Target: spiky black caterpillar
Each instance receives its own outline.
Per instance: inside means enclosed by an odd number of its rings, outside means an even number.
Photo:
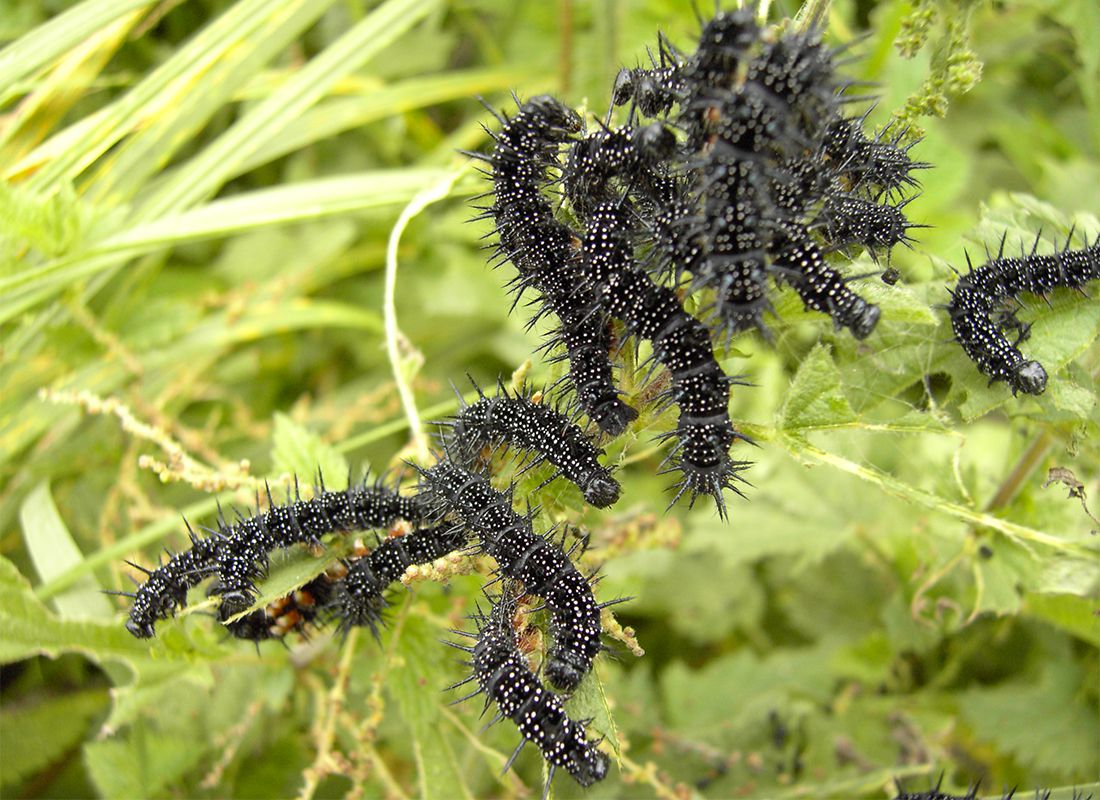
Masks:
[[[887,142],[881,134],[870,140],[862,131],[863,118],[844,117],[840,107],[851,100],[841,93],[848,87],[836,74],[834,53],[821,45],[819,29],[777,33],[760,28],[749,10],[718,14],[704,26],[696,52],[685,56],[661,40],[660,59],[651,69],[620,72],[613,100],[647,116],[672,116],[687,138],[673,171],[685,178],[690,191],[677,197],[678,241],[690,243],[690,266],[683,266],[685,247],[662,243],[653,250],[666,274],[691,273],[691,291],[712,290],[717,323],[727,335],[755,326],[764,332],[763,313],[770,309],[767,297],[768,277],[793,285],[808,308],[830,313],[838,327],[849,327],[858,339],[868,336],[878,319],[878,310],[854,294],[823,257],[829,252],[863,246],[875,257],[899,243],[909,244],[909,224],[903,212],[902,190],[917,186],[910,173],[927,165],[913,162],[900,144],[903,132]]]
[[[621,487],[598,459],[603,453],[582,430],[550,403],[534,401],[525,390],[512,394],[499,383],[496,396],[488,397],[475,385],[480,398],[474,404],[464,405],[456,416],[439,423],[448,429],[445,435],[445,448],[452,459],[468,466],[479,464],[481,450],[501,446],[523,450],[537,462],[546,461],[558,468],[558,473],[578,487],[589,504],[604,509],[617,502]]]
[[[527,287],[537,291],[542,305],[531,324],[545,313],[557,316],[560,325],[548,343],[548,350],[562,344],[569,364],[569,376],[579,408],[608,435],[620,435],[638,412],[623,402],[615,385],[610,357],[612,345],[608,318],[592,311],[595,301],[578,279],[576,263],[580,241],[575,233],[554,218],[552,207],[540,189],[555,161],[559,145],[580,128],[577,115],[552,98],[543,96],[530,99],[511,120],[500,115],[501,129],[492,135],[496,144],[490,157],[471,153],[491,166],[493,204],[482,215],[493,219],[499,236],[495,259],[509,261],[518,269],[514,287],[517,301]]]
[[[951,293],[951,300],[947,308],[956,340],[981,372],[990,377],[990,384],[1005,380],[1015,396],[1018,392],[1037,395],[1045,391],[1048,374],[1040,362],[1026,359],[1017,346],[1027,335],[1027,327],[1015,321],[1011,314],[998,318],[997,310],[1024,293],[1046,296],[1055,288],[1069,288],[1083,292],[1085,285],[1100,278],[1100,237],[1090,246],[1075,250],[1069,249],[1069,238],[1063,248],[1050,255],[1041,255],[1037,253],[1038,236],[1031,250],[1017,258],[1004,256],[1004,238],[996,257],[962,275]],[[1012,321],[1020,332],[1016,344],[1009,341],[1002,330]]]
[[[668,470],[682,473],[674,501],[687,492],[692,505],[699,494],[711,494],[721,517],[725,515],[723,489],[736,488],[733,482],[748,463],[731,461],[728,450],[738,435],[728,415],[730,381],[716,361],[707,327],[685,311],[674,290],[656,283],[638,266],[632,240],[637,208],[626,188],[635,187],[644,202],[653,202],[669,176],[661,175],[654,159],[672,150],[662,126],[652,126],[637,133],[628,129],[598,131],[574,144],[568,161],[564,183],[566,193],[586,227],[582,249],[582,277],[595,288],[600,310],[625,324],[627,332],[638,340],[652,341],[654,359],[669,370],[672,385],[667,398],[681,410],[678,424],[671,436],[677,439]]]
[[[512,497],[493,488],[485,477],[445,460],[421,472],[420,497],[437,516],[453,518],[478,541],[481,550],[493,557],[503,577],[521,582],[527,591],[542,598],[550,614],[550,631],[553,641],[545,662],[545,676],[554,687],[566,692],[574,690],[592,667],[594,657],[602,650],[600,605],[596,603],[589,581],[552,538],[534,533],[531,515],[519,515],[512,508]]]
[[[465,546],[467,539],[466,531],[450,524],[413,531],[404,535],[387,537],[377,542],[369,554],[344,562],[346,574],[334,581],[328,593],[326,610],[343,630],[357,626],[367,626],[378,637],[384,609],[388,606],[385,595],[390,585],[401,577],[410,566],[429,563]]]
[[[547,788],[557,768],[565,769],[581,787],[587,787],[603,779],[608,771],[609,759],[586,734],[586,723],[570,719],[558,697],[544,689],[519,649],[514,624],[518,592],[511,581],[504,583],[500,597],[493,600],[488,614],[479,614],[473,618],[477,626],[477,635],[458,632],[477,641],[472,647],[455,643],[451,644],[469,653],[473,674],[457,686],[476,680],[479,689],[464,699],[485,693],[487,706],[492,702],[498,706],[500,716],[513,720],[523,738],[507,763],[506,770],[528,740],[536,745],[549,765]]]
[[[126,627],[137,638],[149,638],[155,635],[155,621],[169,617],[185,604],[188,590],[211,576],[217,576],[216,593],[221,596],[227,617],[247,609],[255,598],[255,581],[266,573],[269,553],[298,544],[320,545],[321,536],[340,531],[360,531],[387,526],[399,519],[415,522],[421,518],[421,509],[417,498],[402,495],[378,482],[369,484],[365,482],[340,491],[329,491],[320,486],[312,499],[302,500],[296,486],[294,495],[283,505],[275,504],[268,490],[268,509],[229,523],[220,513],[217,529],[208,531],[209,536],[201,538],[188,526],[191,549],[170,557],[169,561],[152,570],[136,567],[148,576],[135,592]]]
[[[304,633],[311,627],[320,628],[332,622],[345,631],[353,627],[366,626],[378,638],[383,621],[383,613],[389,604],[386,598],[387,590],[410,566],[429,563],[463,547],[466,542],[465,532],[449,524],[387,537],[375,537],[374,547],[369,549],[361,542],[356,542],[356,550],[347,558],[298,589],[264,607],[253,611],[235,620],[231,618],[245,609],[223,598],[217,616],[235,638],[256,641],[283,638],[291,633]],[[216,583],[210,593],[218,594]]]
[[[257,642],[273,639],[284,640],[289,634],[296,633],[304,636],[310,628],[322,626],[326,620],[324,610],[331,594],[332,582],[327,575],[322,574],[286,595],[273,601],[262,608],[256,609],[238,618],[232,618],[242,610],[235,608],[233,603],[224,602],[219,605],[217,617],[232,637]],[[215,584],[210,587],[209,594],[218,594]]]

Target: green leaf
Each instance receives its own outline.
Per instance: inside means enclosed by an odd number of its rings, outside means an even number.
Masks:
[[[1048,623],[1100,649],[1100,620],[1096,613],[1096,602],[1088,598],[1065,594],[1029,594],[1024,601],[1024,613]]]
[[[25,499],[20,510],[23,538],[42,582],[48,582],[82,562],[85,558],[73,540],[53,501],[48,484],[42,482]],[[100,588],[90,575],[85,575],[64,592],[54,596],[52,602],[62,619],[109,618],[115,614],[106,598],[100,592]]]
[[[58,760],[88,735],[93,718],[106,708],[109,699],[105,690],[100,689],[66,693],[57,697],[51,697],[33,706],[0,708],[0,740],[3,744],[4,758],[0,760],[0,785],[7,786],[33,775]]]
[[[223,57],[233,48],[242,46],[263,25],[272,9],[282,4],[282,0],[240,0],[211,22],[200,32],[172,53],[170,57],[97,115],[93,125],[82,128],[81,135],[56,152],[55,156],[39,166],[27,183],[29,187],[45,194],[58,184],[73,181],[92,164],[144,121],[162,113],[175,87],[185,87],[198,80],[209,68],[211,62]],[[33,152],[28,160],[33,163],[37,157]]]
[[[387,0],[293,75],[285,84],[251,109],[228,130],[184,166],[143,204],[139,213],[147,218],[156,217],[191,206],[214,193],[224,182],[238,173],[242,165],[258,150],[268,142],[279,137],[287,125],[320,99],[338,79],[360,67],[421,20],[438,5],[438,0]]]
[[[90,200],[97,202],[110,198],[114,203],[132,198],[167,164],[177,150],[195,139],[196,134],[216,112],[228,105],[245,84],[257,74],[262,67],[284,51],[332,5],[335,0],[284,0],[254,15],[247,25],[241,25],[207,69],[190,81],[176,83],[169,89],[172,112],[156,114],[100,163],[87,194]],[[155,213],[155,208],[136,212],[142,215]]]
[[[618,729],[612,716],[610,707],[598,669],[593,669],[583,680],[566,703],[566,711],[572,719],[592,719],[589,729],[589,738],[596,736],[605,737],[617,757],[621,757],[621,746]]]
[[[328,100],[288,123],[281,136],[268,141],[239,167],[242,173],[314,143],[349,130],[353,130],[385,118],[455,99],[464,99],[495,90],[511,88],[521,81],[523,76],[511,71],[479,70],[455,70],[440,74],[408,79],[373,89],[362,89],[362,96]]]
[[[790,385],[783,406],[777,416],[777,427],[783,430],[800,432],[807,429],[826,428],[851,422],[856,416],[843,392],[839,371],[825,346],[818,343],[802,362]]]
[[[673,663],[662,675],[661,686],[669,723],[675,729],[689,734],[692,738],[717,744],[730,741],[728,737],[739,727],[758,724],[767,719],[769,711],[778,703],[795,698],[824,701],[832,690],[832,677],[819,666],[828,662],[831,646],[783,650],[767,659],[760,659],[746,651],[714,659],[701,669],[692,669],[680,662]]]
[[[425,186],[438,182],[448,171],[433,169],[409,169],[346,175],[246,193],[210,203],[181,214],[172,214],[115,234],[91,246],[80,254],[58,259],[0,278],[0,323],[77,282],[105,271],[132,258],[189,242],[221,237],[265,227],[347,214],[406,202]]]
[[[130,738],[88,742],[84,748],[85,761],[90,776],[101,797],[111,800],[131,800],[156,796],[162,793],[163,788],[177,780],[201,762],[208,748],[205,743],[181,737],[155,737],[136,734]]]
[[[419,797],[429,798],[473,797],[449,743],[441,734],[439,705],[442,700],[437,688],[449,684],[438,651],[439,643],[431,628],[419,617],[411,614],[405,617],[401,631],[401,652],[405,662],[403,667],[389,672],[389,686],[411,735],[418,775]]]
[[[0,87],[11,87],[62,56],[92,34],[134,10],[154,5],[152,0],[85,0],[37,27],[0,51]],[[0,97],[0,102],[5,101],[7,97]]]
[[[979,739],[993,743],[998,749],[1010,754],[1022,764],[1073,781],[1089,778],[1095,774],[1097,753],[1096,744],[1100,739],[1100,720],[1086,698],[1085,676],[1078,663],[1067,657],[1048,659],[1045,663],[1039,681],[1034,683],[1006,682],[994,687],[968,690],[959,696],[959,705],[962,715]]]
[[[315,434],[294,422],[290,417],[280,413],[275,415],[275,424],[272,453],[273,467],[276,473],[288,473],[307,483],[317,480],[319,472],[328,488],[335,490],[347,489],[349,473],[347,460],[332,446]]]
[[[133,665],[149,656],[149,647],[126,632],[120,622],[67,621],[59,619],[49,612],[34,595],[28,582],[10,561],[0,557],[0,663],[10,663],[35,655],[44,655],[54,658],[63,653],[73,652],[85,655],[101,663],[108,660],[119,660]]]
[[[259,594],[249,608],[230,617],[228,621],[234,621],[259,608],[265,607],[272,602],[287,595],[291,592],[319,575],[340,559],[340,550],[336,548],[328,548],[319,558],[304,547],[291,550],[278,551],[272,555],[268,575],[259,585]]]

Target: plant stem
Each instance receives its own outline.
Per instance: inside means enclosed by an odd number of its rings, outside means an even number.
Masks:
[[[412,219],[433,203],[448,197],[455,183],[469,169],[465,166],[447,174],[440,180],[417,193],[403,210],[391,230],[387,245],[383,305],[383,312],[386,346],[393,376],[408,424],[413,447],[421,460],[426,459],[428,450],[411,385],[411,378],[419,365],[411,364],[415,358],[412,346],[398,327],[395,299],[398,267],[398,250],[402,234]]]
[[[572,82],[572,68],[574,32],[574,11],[573,0],[559,0],[559,58],[558,62],[559,84],[559,90],[563,96],[568,96]]]
[[[1038,466],[1043,460],[1054,442],[1054,437],[1047,431],[1043,431],[1027,448],[986,506],[986,511],[991,511],[1008,505],[1019,491],[1028,477]]]

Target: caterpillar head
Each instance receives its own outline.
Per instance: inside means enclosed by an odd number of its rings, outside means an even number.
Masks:
[[[877,305],[867,303],[860,298],[858,310],[846,323],[856,338],[860,340],[867,338],[876,326],[882,312]]]
[[[598,508],[608,508],[618,500],[621,488],[620,484],[605,471],[594,472],[583,489],[584,497],[588,503]]]
[[[155,634],[155,630],[153,622],[137,620],[131,617],[126,621],[125,626],[128,632],[135,637],[141,639],[145,639],[152,638]]]
[[[545,677],[552,687],[563,692],[572,692],[578,687],[587,672],[589,665],[574,663],[575,659],[571,658],[574,654],[568,651],[561,651],[554,653],[555,657],[547,659],[543,669]]]
[[[579,132],[582,128],[582,119],[578,113],[551,95],[539,95],[529,99],[523,106],[524,110],[529,110],[545,128],[561,134],[567,135]]]
[[[566,769],[581,787],[587,787],[604,779],[607,773],[609,765],[609,758],[607,754],[597,749],[592,744],[584,748],[583,757],[571,759]]]
[[[638,416],[637,410],[628,405],[616,396],[614,396],[599,403],[589,413],[600,429],[610,436],[617,436],[623,433],[626,429]]]
[[[1014,392],[1021,391],[1027,394],[1038,395],[1044,392],[1047,381],[1047,373],[1041,364],[1036,361],[1023,361],[1013,368],[1012,379],[1012,385]]]

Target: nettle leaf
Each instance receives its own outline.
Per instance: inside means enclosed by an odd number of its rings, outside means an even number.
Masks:
[[[1024,602],[1023,613],[1042,620],[1100,649],[1100,627],[1096,620],[1096,601],[1087,598],[1065,594],[1032,594],[1027,596]]]
[[[157,737],[156,743],[143,741],[146,737],[135,734],[134,739],[97,741],[88,742],[84,748],[85,763],[90,777],[101,797],[120,799],[154,796],[200,764],[206,755],[207,748],[204,742],[178,737]]]
[[[721,552],[711,547],[703,548],[693,547],[679,552],[657,551],[637,553],[609,573],[617,587],[625,575],[633,578],[627,590],[634,596],[628,607],[630,614],[666,620],[673,629],[691,641],[702,645],[721,640],[737,629],[755,629],[764,613],[765,599],[763,587],[756,581],[750,563],[726,562]],[[713,580],[701,581],[694,579],[705,570]]]
[[[44,655],[55,658],[62,653],[75,652],[86,655],[100,662],[113,659],[133,663],[148,657],[148,646],[132,637],[119,623],[112,621],[108,623],[87,620],[69,621],[60,619],[50,612],[33,593],[29,583],[11,562],[0,556],[0,659],[0,663],[10,663],[35,655]]]
[[[1024,591],[1036,585],[1042,565],[1033,555],[1018,545],[1007,540],[1000,540],[987,551],[992,554],[988,557],[978,556],[973,563],[975,582],[974,614],[987,611],[999,615],[1016,614],[1021,607]]]
[[[204,691],[181,691],[177,683],[176,691],[163,693],[156,704],[146,704],[141,722],[108,739],[85,745],[85,756],[91,778],[103,797],[149,797],[163,794],[166,787],[177,785],[203,765],[210,763],[214,753],[221,753],[223,742],[241,738],[253,724],[262,730],[266,711],[276,714],[282,709],[292,685],[280,676],[286,670],[257,663],[238,663],[219,669],[212,684]],[[264,687],[277,687],[275,692],[264,691]]]
[[[1062,648],[1064,657],[1045,657],[1039,680],[1033,683],[1011,682],[988,688],[972,689],[959,694],[959,706],[963,717],[978,739],[988,742],[1026,766],[1062,777],[1068,782],[1085,779],[1095,775],[1096,759],[1096,744],[1100,739],[1100,722],[1086,698],[1086,672],[1071,658],[1067,648]]]
[[[1050,419],[1056,419],[1055,410],[1064,412],[1067,421],[1075,421],[1086,419],[1096,411],[1098,404],[1097,394],[1091,389],[1081,385],[1064,375],[1061,379],[1050,382],[1045,393],[1037,398],[1045,413]]]
[[[855,552],[844,548],[827,556],[816,569],[802,571],[796,580],[785,581],[789,588],[774,601],[789,619],[792,626],[809,640],[855,641],[873,632],[880,631],[879,608],[890,594],[890,578]],[[768,565],[771,573],[781,575],[789,569],[787,564],[779,560]],[[859,593],[851,591],[852,586],[860,586]]]
[[[1091,560],[1060,556],[1045,561],[1041,566],[1041,573],[1036,587],[1039,592],[1058,594],[1072,594],[1085,598],[1096,597],[1100,590],[1100,560]]]
[[[4,757],[0,761],[0,785],[7,786],[35,774],[60,758],[89,734],[93,718],[107,707],[110,699],[104,689],[71,692],[49,698],[32,706],[0,708],[0,739],[4,745]]]
[[[858,530],[881,530],[885,524],[882,514],[889,500],[872,486],[859,483],[839,471],[816,465],[808,469],[792,457],[766,453],[750,473],[756,488],[751,492],[752,502],[738,503],[735,533],[712,513],[701,510],[689,515],[680,552],[710,551],[730,565],[748,563],[770,557],[786,558],[796,571],[817,566],[825,556],[846,545]],[[795,451],[800,445],[795,441],[789,446]],[[896,514],[890,524],[897,525]]]
[[[794,699],[803,699],[824,703],[832,692],[833,677],[820,666],[829,661],[833,648],[828,646],[783,650],[763,660],[745,651],[713,660],[701,669],[692,669],[682,662],[675,662],[661,675],[661,688],[669,726],[690,735],[691,740],[717,743],[728,742],[730,736],[743,726],[751,727],[768,718],[769,712],[778,704]]]
[[[178,691],[181,680],[208,681],[206,661],[194,661],[196,649],[188,644],[181,645],[171,630],[154,644],[137,640],[126,631],[120,621],[62,620],[53,615],[35,596],[28,582],[9,561],[0,557],[0,663],[10,663],[38,655],[55,658],[64,653],[76,653],[102,665],[120,688],[115,692],[115,705],[106,725],[115,726],[133,717],[143,705],[138,694],[161,687],[172,687]]]
[[[788,431],[801,432],[807,429],[832,427],[849,423],[855,419],[856,415],[844,394],[839,371],[825,346],[818,344],[801,363],[788,390],[786,401],[777,416],[777,428]]]
[[[933,328],[941,324],[943,319],[931,306],[921,290],[903,285],[887,286],[878,281],[860,285],[860,294],[881,308],[883,321],[888,321],[889,327],[901,327],[907,329],[914,326],[921,328]],[[873,266],[867,263],[868,269]]]
[[[440,704],[445,701],[440,690],[452,682],[445,668],[446,659],[440,658],[438,630],[418,615],[408,614],[400,627],[400,650],[404,664],[388,673],[388,688],[397,701],[399,710],[409,727],[418,775],[419,797],[430,798],[474,797],[450,743],[442,734]]]
[[[299,480],[306,483],[317,480],[318,470],[323,477],[327,488],[337,490],[346,488],[349,474],[348,462],[344,456],[319,436],[296,423],[285,414],[276,413],[272,455],[275,473],[288,473],[298,476]]]
[[[318,576],[341,558],[343,548],[335,547],[327,549],[319,556],[304,547],[298,547],[291,550],[280,550],[272,554],[267,577],[259,585],[259,595],[249,608],[229,618],[228,622],[236,620],[283,597]]]
[[[612,748],[617,758],[621,758],[621,746],[618,732],[598,669],[593,669],[584,679],[565,704],[566,711],[572,719],[592,719],[589,729],[589,736],[604,736]]]

